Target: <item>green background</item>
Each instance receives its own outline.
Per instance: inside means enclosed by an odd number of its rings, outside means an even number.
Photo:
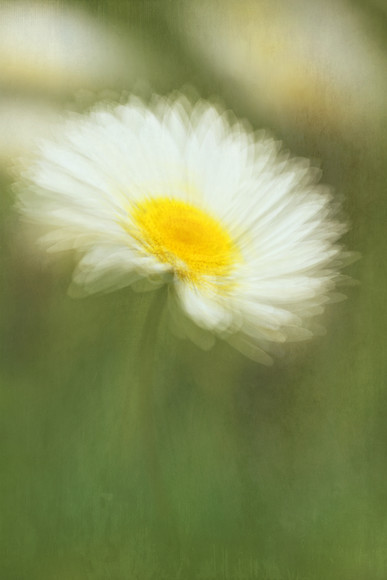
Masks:
[[[153,295],[124,290],[76,301],[66,295],[74,263],[72,256],[48,262],[26,243],[13,205],[12,172],[7,164],[1,166],[0,296],[1,384],[1,431],[0,480],[1,532],[0,577],[6,580],[160,580],[164,579],[243,580],[383,580],[387,578],[387,472],[386,239],[386,186],[387,180],[385,110],[352,131],[336,131],[325,125],[314,132],[307,119],[268,118],[258,104],[255,109],[236,85],[215,74],[207,62],[193,55],[172,22],[173,2],[83,2],[90,15],[113,32],[120,26],[138,37],[149,52],[148,70],[140,81],[119,79],[113,89],[165,93],[188,84],[205,97],[216,95],[238,115],[274,132],[294,154],[320,159],[325,181],[339,191],[351,228],[344,238],[346,246],[362,255],[346,272],[361,284],[345,288],[348,300],[330,306],[323,320],[328,333],[305,344],[289,347],[273,367],[266,368],[243,357],[221,342],[207,353],[171,334],[166,316],[161,318],[153,367],[153,392],[146,401],[139,386],[150,353],[140,338]],[[382,4],[353,2],[345,5],[360,15],[369,34],[387,55],[387,13]],[[43,97],[65,108],[73,95],[63,93]],[[29,89],[28,97],[41,99],[42,95]]]

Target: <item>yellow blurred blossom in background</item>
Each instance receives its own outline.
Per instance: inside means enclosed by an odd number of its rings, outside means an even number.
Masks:
[[[386,57],[369,36],[360,15],[345,2],[329,2],[297,0],[290,3],[284,0],[269,0],[237,2],[226,0],[220,2],[216,0],[204,1],[186,2],[177,22],[193,51],[215,70],[228,85],[240,90],[248,103],[274,119],[301,125],[314,131],[323,128],[351,130],[379,112],[384,101]]]

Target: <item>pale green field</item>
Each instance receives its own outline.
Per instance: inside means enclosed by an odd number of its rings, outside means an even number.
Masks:
[[[1,536],[0,577],[5,580],[385,580],[387,576],[387,470],[386,237],[387,215],[386,110],[350,129],[325,121],[313,131],[313,119],[270,117],[233,84],[215,74],[204,61],[194,57],[169,21],[173,2],[97,1],[90,12],[113,32],[119,23],[131,34],[133,30],[151,53],[144,78],[154,90],[164,93],[189,83],[203,96],[216,95],[239,116],[248,118],[254,127],[268,127],[296,154],[320,160],[325,180],[340,194],[351,228],[344,243],[363,256],[346,270],[360,285],[346,287],[347,301],[331,305],[323,321],[327,334],[287,350],[285,356],[269,369],[246,359],[221,342],[209,353],[171,335],[166,316],[162,319],[157,343],[152,400],[145,411],[138,385],[148,354],[143,348],[139,353],[141,332],[152,295],[134,293],[131,289],[75,301],[66,294],[73,266],[72,256],[47,263],[24,238],[13,204],[9,161],[2,165],[0,250],[1,268],[1,444],[0,467]],[[359,10],[368,31],[387,56],[387,10],[364,2],[351,3],[349,10]],[[71,90],[43,98],[65,108],[74,96]],[[137,80],[118,80],[114,90],[132,90]],[[27,98],[42,98],[42,89],[20,89]]]

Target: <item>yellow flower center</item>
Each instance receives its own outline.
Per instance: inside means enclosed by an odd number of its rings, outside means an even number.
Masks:
[[[160,262],[170,264],[176,274],[181,278],[196,284],[203,282],[203,276],[227,278],[240,256],[236,245],[223,225],[213,217],[201,209],[186,202],[165,197],[149,198],[137,204],[132,211],[132,218],[137,230],[134,236],[147,252],[154,255]]]

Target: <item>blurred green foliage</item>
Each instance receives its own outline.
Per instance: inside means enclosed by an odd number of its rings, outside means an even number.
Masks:
[[[0,480],[1,538],[0,577],[9,580],[136,580],[161,579],[246,580],[384,580],[387,576],[387,407],[386,306],[387,270],[385,266],[387,210],[384,197],[387,179],[385,115],[350,136],[327,130],[314,133],[291,121],[269,126],[295,154],[321,159],[325,178],[344,198],[344,210],[352,225],[344,243],[363,255],[348,271],[361,285],[347,288],[348,301],[330,307],[324,319],[328,334],[289,350],[272,368],[260,367],[219,342],[211,352],[203,352],[170,334],[167,317],[162,318],[154,368],[153,396],[147,425],[139,414],[139,378],[148,355],[138,347],[151,296],[126,290],[76,301],[66,295],[73,265],[72,257],[47,263],[25,240],[15,211],[9,166],[2,168],[0,249],[1,430]],[[155,66],[168,63],[168,75],[149,69],[149,91],[167,92],[188,83],[204,96],[219,95],[230,108],[257,127],[266,125],[263,112],[248,106],[241,95],[192,57],[168,21],[172,1],[82,2],[92,15],[113,29],[119,23],[162,56]],[[364,19],[370,27],[375,14],[371,5],[363,4]],[[379,38],[384,42],[386,16],[375,24]],[[147,432],[153,454],[143,450]]]

